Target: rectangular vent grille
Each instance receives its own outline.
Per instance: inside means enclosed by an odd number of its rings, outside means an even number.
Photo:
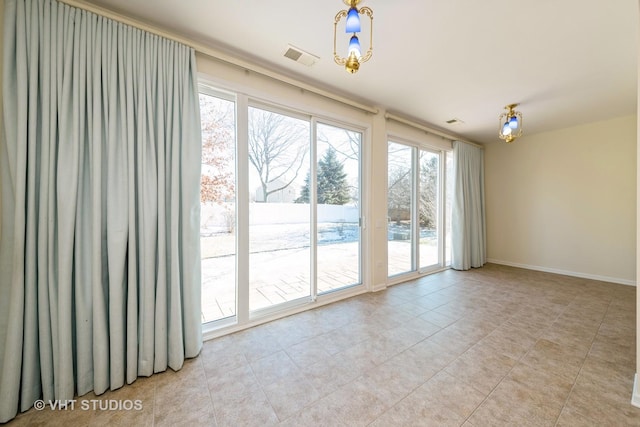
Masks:
[[[307,66],[311,66],[317,62],[320,58],[291,45],[288,45],[287,49],[284,53],[285,57]]]
[[[291,48],[290,48],[285,52],[284,56],[295,61],[296,61],[302,56],[302,52],[299,51]]]

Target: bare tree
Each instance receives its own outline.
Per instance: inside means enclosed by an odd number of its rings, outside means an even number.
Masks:
[[[389,219],[394,221],[398,224],[411,218],[411,196],[412,192],[411,159],[411,148],[406,146],[390,142],[388,150],[388,186],[387,188],[388,212]]]
[[[361,133],[345,129],[341,129],[343,138],[331,138],[324,132],[320,131],[317,138],[319,142],[325,143],[332,148],[345,159],[349,159],[358,161],[359,157],[361,140]]]
[[[388,168],[388,212],[389,218],[398,224],[411,218],[413,184],[411,156],[407,156],[410,147],[398,147],[394,146],[389,147]],[[433,230],[437,227],[438,179],[438,157],[421,150],[419,154],[419,169],[420,179],[416,184],[419,188],[418,219],[420,227]]]
[[[389,219],[394,221],[398,224],[411,218],[411,190],[412,186],[411,179],[411,169],[404,166],[397,165],[390,168],[388,172],[388,213]]]
[[[420,191],[419,220],[420,226],[432,230],[437,227],[438,183],[438,157],[433,155],[428,155],[424,152],[420,152]]]
[[[249,160],[258,173],[264,197],[263,201],[267,202],[270,195],[288,187],[297,179],[309,148],[309,126],[307,122],[276,113],[251,107],[249,125]]]

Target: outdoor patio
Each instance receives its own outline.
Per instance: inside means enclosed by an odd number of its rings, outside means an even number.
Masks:
[[[250,253],[250,309],[255,310],[310,296],[310,247],[272,250]],[[202,319],[203,323],[220,319],[234,315],[236,306],[235,281],[235,255],[220,255],[202,260]],[[318,246],[318,295],[361,283],[358,269],[358,242],[343,242]],[[399,271],[409,265],[407,257],[409,241],[391,241],[389,245],[389,262],[391,271]],[[437,258],[437,248],[433,245],[423,244],[420,250],[433,252],[428,256]],[[203,255],[208,251],[203,247]]]

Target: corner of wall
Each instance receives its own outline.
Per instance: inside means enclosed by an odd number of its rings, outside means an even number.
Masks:
[[[383,291],[387,289],[387,284],[385,283],[377,283],[379,284],[374,284],[371,290],[372,292],[376,292]]]
[[[636,284],[640,275],[640,187],[640,174],[639,170],[640,166],[640,109],[637,112],[638,117],[636,131],[636,221]],[[640,372],[640,317],[636,315],[636,374],[634,384],[632,401],[632,405],[640,407],[640,391],[638,388],[637,380],[638,372]],[[636,292],[636,312],[640,312],[640,292]],[[640,10],[637,10],[636,20],[640,23]],[[637,105],[640,105],[640,89],[637,94],[638,100]],[[639,54],[637,70],[640,69],[640,56]],[[640,6],[640,1],[635,3]],[[637,40],[640,34],[636,34]],[[640,73],[638,79],[640,84]],[[640,53],[640,44],[638,50]]]

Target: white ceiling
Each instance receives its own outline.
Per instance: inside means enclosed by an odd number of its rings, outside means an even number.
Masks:
[[[638,0],[363,0],[360,5],[370,7],[374,13],[373,57],[353,76],[333,62],[333,24],[336,13],[347,6],[340,0],[303,1],[285,0],[91,0],[90,2],[137,19],[220,50],[235,52],[274,70],[338,93],[477,142],[497,141],[498,117],[507,103],[520,103],[525,133],[531,134],[635,113],[637,96]],[[307,67],[282,56],[289,43],[321,58],[314,66]],[[460,118],[465,124],[447,125],[445,120]]]

